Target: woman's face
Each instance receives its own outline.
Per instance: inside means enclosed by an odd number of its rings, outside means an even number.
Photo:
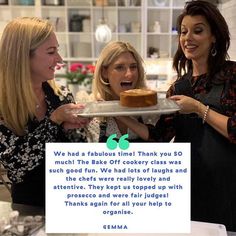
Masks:
[[[181,26],[180,43],[181,47],[186,58],[197,62],[201,62],[206,63],[212,46],[212,43],[215,43],[215,38],[213,34],[211,32],[210,26],[204,17],[200,15],[192,16],[188,15],[183,18]]]
[[[102,72],[104,79],[109,81],[110,87],[114,95],[113,99],[119,99],[120,93],[121,92],[126,90],[135,88],[139,77],[138,68],[138,63],[130,52],[123,52],[125,53],[121,53],[119,57],[112,63],[107,67],[109,68],[104,68]]]
[[[36,49],[30,59],[31,77],[33,84],[39,84],[48,80],[50,80],[54,78],[55,66],[56,68],[57,63],[62,62],[62,59],[58,52],[58,43],[56,37],[54,33],[52,33],[50,37],[42,44]]]

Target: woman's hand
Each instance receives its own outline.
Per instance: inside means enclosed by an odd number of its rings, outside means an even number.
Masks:
[[[90,119],[81,117],[76,114],[79,110],[84,109],[84,105],[80,104],[69,103],[69,104],[62,105],[59,107],[54,111],[53,112],[50,117],[51,120],[59,125],[63,123],[63,126],[65,130],[79,128],[86,126],[90,121]]]
[[[207,123],[211,126],[217,131],[225,137],[229,139],[228,130],[227,125],[229,117],[228,117],[217,112],[213,110],[204,104],[190,97],[189,97],[182,95],[174,95],[176,96],[171,96],[170,99],[171,99],[177,102],[177,103],[180,107],[180,113],[186,114],[191,113],[197,113],[199,117],[203,118],[203,123]]]
[[[199,114],[200,110],[200,105],[199,101],[191,97],[190,97],[183,95],[175,95],[170,97],[170,99],[174,100],[179,105],[180,109],[180,113],[184,114],[195,113]]]
[[[123,116],[119,116],[115,118],[118,121],[122,122],[126,127],[130,129],[134,132],[140,137],[144,140],[148,140],[149,136],[149,132],[147,126],[145,124],[141,123],[137,120],[131,117]]]

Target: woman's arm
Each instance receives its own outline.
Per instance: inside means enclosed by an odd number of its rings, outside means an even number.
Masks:
[[[227,126],[228,121],[229,117],[226,116],[216,112],[209,107],[209,108],[205,105],[199,102],[197,112],[196,112],[203,120],[205,122],[212,126],[212,127],[225,137],[228,138],[229,138]]]
[[[36,124],[30,123],[23,136],[19,136],[5,126],[3,121],[0,122],[0,160],[8,171],[8,174],[11,181],[17,182],[21,182],[26,174],[42,163],[45,157],[45,143],[50,142],[54,142],[65,141],[65,137],[72,137],[77,141],[79,137],[81,141],[86,141],[86,137],[80,137],[83,136],[82,131],[75,134],[76,130],[75,129],[72,135],[72,132],[65,133],[63,128],[61,125],[64,120],[66,121],[67,125],[74,126],[74,128],[83,126],[81,119],[73,115],[73,112],[65,112],[66,109],[74,109],[79,105],[71,104],[65,104],[56,109],[49,118],[47,116]],[[33,129],[29,126],[34,126]]]
[[[228,125],[229,117],[228,117],[217,112],[213,110],[209,107],[201,103],[197,100],[183,95],[177,95],[170,97],[170,99],[175,100],[178,104],[180,107],[180,112],[184,114],[195,113],[199,115],[203,120],[203,122],[206,122],[221,134],[225,137],[229,139],[228,129]]]
[[[168,115],[164,115],[160,116],[160,118],[157,122],[155,126],[148,124],[144,124],[133,118],[129,117],[115,117],[121,121],[129,128],[138,135],[144,140],[154,142],[152,141],[161,142],[170,142],[173,137],[175,136],[175,131],[173,127],[173,120],[174,114],[170,114]]]
[[[131,117],[125,116],[116,117],[116,119],[120,121],[124,124],[130,129],[134,132],[141,138],[146,141],[149,139],[149,132],[148,128],[145,124],[141,123],[137,120]]]

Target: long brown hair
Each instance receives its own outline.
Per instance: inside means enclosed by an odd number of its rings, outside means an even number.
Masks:
[[[227,52],[230,45],[230,35],[227,23],[216,6],[211,3],[205,1],[199,0],[187,2],[184,9],[183,13],[179,16],[177,20],[177,24],[178,38],[180,37],[181,31],[181,25],[184,17],[188,15],[193,16],[199,15],[204,17],[207,21],[210,27],[211,31],[215,38],[216,42],[214,46],[217,52],[217,53],[214,57],[210,54],[208,58],[208,74],[213,75],[217,72],[224,63],[226,59],[229,59],[229,56]],[[185,73],[192,69],[192,61],[186,58],[179,43],[178,48],[174,56],[173,61],[173,68],[177,71],[178,77],[181,77],[183,73]]]

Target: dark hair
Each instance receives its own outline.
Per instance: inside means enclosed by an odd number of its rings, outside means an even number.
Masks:
[[[193,16],[199,15],[204,16],[210,26],[211,32],[214,36],[216,40],[215,45],[214,44],[217,53],[214,57],[209,54],[208,61],[208,74],[211,75],[215,74],[229,57],[227,52],[230,45],[230,35],[227,23],[216,6],[211,3],[204,1],[200,0],[192,1],[186,3],[183,13],[178,17],[177,21],[177,25],[178,37],[180,37],[181,31],[181,26],[183,18],[188,15]],[[191,71],[192,67],[192,62],[186,58],[183,52],[179,42],[178,48],[174,56],[173,63],[173,67],[177,72],[179,78],[183,70],[186,74],[186,69]]]

